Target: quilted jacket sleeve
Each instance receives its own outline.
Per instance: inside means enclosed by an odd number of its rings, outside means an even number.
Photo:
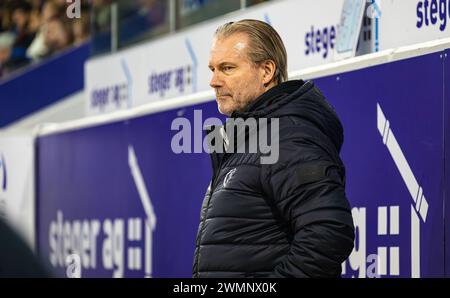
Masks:
[[[354,243],[354,227],[350,207],[345,194],[345,177],[343,165],[337,152],[330,154],[334,150],[326,150],[327,139],[321,140],[320,134],[308,133],[307,128],[300,133],[298,127],[293,127],[283,134],[287,137],[280,141],[279,161],[275,164],[262,166],[261,180],[264,192],[270,199],[276,212],[282,221],[288,225],[292,235],[290,250],[282,262],[276,266],[270,277],[339,277],[341,273],[341,264],[351,253]]]

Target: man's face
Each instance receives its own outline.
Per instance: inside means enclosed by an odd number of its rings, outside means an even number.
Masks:
[[[230,116],[235,111],[242,111],[246,106],[260,95],[265,92],[264,79],[265,72],[263,67],[255,65],[250,61],[247,55],[249,44],[249,37],[244,33],[236,33],[224,38],[214,39],[210,55],[209,67],[212,72],[212,78],[210,82],[210,86],[215,89],[217,103],[220,113]]]

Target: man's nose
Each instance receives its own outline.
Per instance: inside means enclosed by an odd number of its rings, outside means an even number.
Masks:
[[[223,85],[223,83],[217,71],[214,71],[212,77],[210,81],[210,85],[212,88],[216,88],[224,86]]]

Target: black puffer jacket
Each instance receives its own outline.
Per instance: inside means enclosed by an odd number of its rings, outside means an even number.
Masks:
[[[279,118],[279,161],[273,164],[262,164],[258,153],[212,153],[213,178],[203,202],[194,258],[193,277],[339,277],[341,273],[341,263],[350,255],[354,241],[354,228],[349,204],[345,194],[345,172],[339,153],[343,140],[343,129],[335,112],[312,82],[288,81],[271,89],[262,95],[242,113],[234,113],[231,118]]]

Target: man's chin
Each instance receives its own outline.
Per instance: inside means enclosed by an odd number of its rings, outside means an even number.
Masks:
[[[232,113],[232,110],[231,112],[222,110],[219,108],[219,112],[223,115],[230,117]]]
[[[229,107],[224,107],[219,104],[218,105],[218,109],[220,113],[227,116],[231,116],[232,112],[233,114],[233,109],[232,109]]]

